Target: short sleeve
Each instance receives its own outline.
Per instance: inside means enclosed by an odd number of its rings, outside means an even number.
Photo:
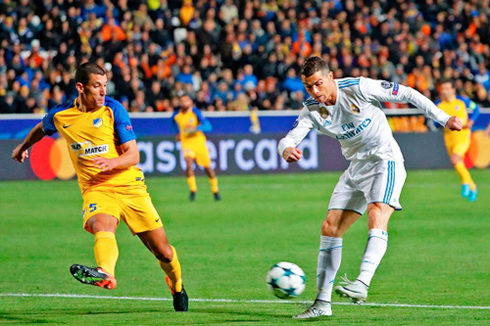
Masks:
[[[66,109],[71,106],[71,104],[65,103],[56,106],[49,111],[43,118],[43,129],[45,134],[49,136],[50,136],[57,132],[57,130],[54,122],[54,118],[55,114]]]
[[[49,136],[50,136],[57,132],[57,130],[54,124],[54,110],[50,110],[43,118],[43,125],[44,133]]]
[[[179,134],[180,133],[180,129],[177,123],[176,118],[176,117],[179,112],[178,110],[175,110],[173,114],[172,113],[171,122],[172,122],[171,126],[172,130],[175,134]]]
[[[204,118],[200,110],[196,108],[192,108],[193,112],[196,116],[198,120],[198,122],[202,124],[204,120]]]
[[[117,135],[121,144],[123,144],[129,141],[137,139],[133,130],[129,116],[125,108],[118,101],[112,100],[109,107],[113,110],[114,118],[114,128]]]

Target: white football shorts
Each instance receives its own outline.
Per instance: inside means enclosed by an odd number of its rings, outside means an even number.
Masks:
[[[401,192],[405,182],[407,174],[403,162],[387,161],[380,160],[376,161],[352,161],[348,168],[341,176],[332,194],[329,204],[328,209],[351,210],[357,212],[362,215],[366,210],[369,203],[377,202],[388,204],[397,210],[401,210],[400,199]]]

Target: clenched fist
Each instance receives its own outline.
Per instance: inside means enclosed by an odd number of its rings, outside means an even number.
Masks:
[[[451,116],[447,122],[445,127],[453,131],[461,131],[463,128],[463,123],[461,119],[455,116]]]
[[[295,162],[299,161],[302,157],[302,151],[297,148],[289,147],[285,149],[283,153],[283,158],[289,163]]]

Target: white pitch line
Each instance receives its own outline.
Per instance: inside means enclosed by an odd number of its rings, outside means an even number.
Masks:
[[[140,301],[171,301],[172,299],[168,298],[146,297],[113,296],[86,295],[53,293],[54,294],[41,294],[19,293],[0,293],[0,297],[32,297],[55,298],[72,298],[95,299],[125,300]],[[490,306],[466,306],[444,305],[433,305],[411,304],[400,304],[378,303],[364,303],[363,306],[386,307],[409,308],[449,309],[455,309],[490,310]],[[308,304],[312,302],[308,301],[301,301],[297,300],[291,301],[281,300],[248,300],[226,299],[219,299],[191,298],[190,301],[195,302],[229,303],[260,303],[283,304],[293,304],[297,303],[304,304]],[[353,305],[352,303],[340,302],[333,302],[333,305]]]

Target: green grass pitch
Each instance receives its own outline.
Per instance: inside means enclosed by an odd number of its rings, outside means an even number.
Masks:
[[[334,296],[333,316],[310,322],[291,320],[291,315],[301,312],[315,296],[315,277],[320,225],[325,215],[330,194],[340,173],[314,173],[310,174],[221,176],[220,184],[223,202],[213,202],[206,177],[198,177],[199,194],[195,203],[188,202],[188,190],[184,177],[147,179],[149,191],[163,219],[170,241],[177,248],[183,269],[184,283],[191,299],[189,313],[174,313],[170,301],[135,299],[140,298],[171,298],[164,282],[164,276],[157,263],[136,237],[132,237],[126,226],[122,224],[117,233],[120,255],[116,271],[119,287],[111,291],[79,284],[67,271],[72,263],[93,264],[93,236],[81,229],[81,197],[75,181],[34,182],[0,182],[0,323],[60,324],[185,325],[238,324],[242,325],[315,324],[319,323],[420,325],[459,324],[490,324],[490,172],[486,170],[473,171],[480,193],[477,203],[469,203],[459,196],[460,188],[455,171],[410,171],[401,200],[405,210],[393,214],[389,229],[390,239],[387,253],[374,278],[368,300],[372,305],[352,305]],[[301,297],[285,304],[271,295],[266,288],[265,276],[269,266],[280,261],[296,262],[305,271],[307,278],[306,290]],[[367,221],[364,215],[344,236],[343,260],[338,276],[345,274],[352,278],[356,278],[367,235]],[[31,296],[58,293],[90,297],[41,297]],[[104,299],[99,296],[130,297],[125,300]],[[449,305],[454,307],[415,307],[411,305]],[[375,304],[408,304],[408,307],[383,306]],[[7,292],[30,295],[25,297],[6,296]],[[194,297],[211,301],[191,301]],[[232,299],[230,303],[214,299]]]

